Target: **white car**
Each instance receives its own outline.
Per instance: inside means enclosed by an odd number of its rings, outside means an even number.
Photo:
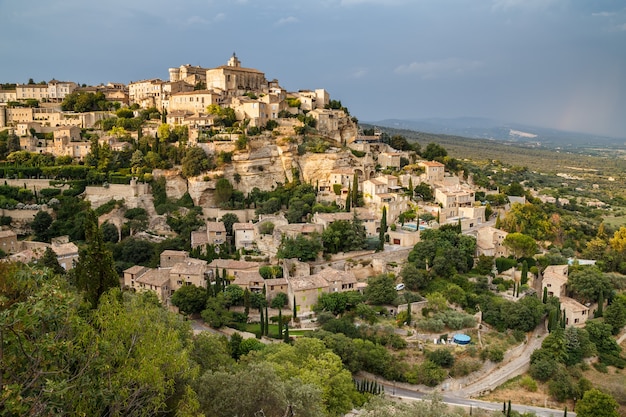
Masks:
[[[397,284],[395,288],[397,290],[395,291],[400,291],[404,289],[405,288],[405,284],[401,283]]]

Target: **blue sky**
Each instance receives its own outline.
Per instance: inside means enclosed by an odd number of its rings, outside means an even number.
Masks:
[[[390,118],[479,117],[626,138],[626,4],[621,0],[253,0],[99,0],[0,0],[0,82],[20,82],[58,79],[90,84],[132,81],[154,77],[168,79],[167,68],[187,64],[213,67],[225,64],[234,51],[245,66],[263,70],[269,80],[275,78],[288,90],[326,88],[334,99],[340,99],[360,121]]]

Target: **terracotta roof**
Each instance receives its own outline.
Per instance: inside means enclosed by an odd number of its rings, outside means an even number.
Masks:
[[[125,273],[136,275],[140,274],[146,270],[147,270],[147,268],[143,266],[137,265],[135,265],[123,271]]]
[[[56,254],[58,256],[66,256],[76,254],[77,256],[78,252],[78,248],[74,243],[71,242],[58,245],[52,245],[51,248]]]
[[[288,283],[286,278],[277,278],[275,279],[271,279],[265,280],[265,283],[267,287],[273,286],[286,285]]]
[[[566,307],[571,310],[580,311],[589,310],[589,307],[587,307],[574,299],[567,297],[560,297],[559,300],[562,306]]]
[[[238,285],[243,287],[247,287],[254,286],[263,287],[265,281],[257,270],[255,271],[241,271],[237,274],[232,282],[232,284]]]
[[[162,286],[168,283],[170,279],[170,269],[151,269],[136,279],[136,282],[155,286]]]
[[[198,246],[204,245],[208,243],[209,241],[207,231],[192,231],[191,234],[191,247],[194,248]]]
[[[238,230],[254,230],[254,224],[250,223],[234,223],[233,226],[233,231]]]
[[[316,274],[317,275],[313,275],[302,277],[296,277],[288,279],[288,281],[291,286],[293,291],[302,291],[314,289],[321,289],[329,287],[329,283],[322,277]]]
[[[206,270],[207,272],[208,268],[205,260],[204,263],[192,262],[180,262],[175,264],[171,269],[171,274],[190,275],[203,275]]]
[[[341,271],[333,268],[326,268],[314,275],[324,278],[328,283],[339,282],[344,284],[349,283],[356,283],[357,281],[353,273],[345,271]]]
[[[166,256],[172,256],[176,257],[177,256],[181,256],[188,257],[189,255],[187,251],[169,250],[163,250],[165,251],[161,252],[161,256],[165,255]]]
[[[17,235],[14,231],[10,230],[0,230],[0,238],[15,237],[17,237]]]
[[[428,167],[444,167],[445,165],[441,163],[434,161],[423,161],[418,163]]]
[[[257,262],[241,261],[234,260],[228,259],[214,259],[208,266],[211,268],[217,268],[221,269],[223,268],[230,269],[245,270],[254,268],[258,269],[261,264]]]
[[[223,222],[208,222],[206,223],[207,231],[210,232],[224,232],[226,231],[225,226]]]

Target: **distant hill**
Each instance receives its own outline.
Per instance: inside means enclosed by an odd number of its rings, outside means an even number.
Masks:
[[[488,139],[515,143],[528,146],[568,149],[585,148],[613,148],[626,149],[626,139],[614,138],[583,133],[569,132],[514,123],[509,123],[483,118],[453,118],[449,119],[437,118],[408,120],[400,119],[388,119],[363,123],[376,126],[410,130],[428,133],[441,134],[479,139]]]

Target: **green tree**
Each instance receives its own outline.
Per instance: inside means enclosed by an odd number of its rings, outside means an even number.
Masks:
[[[194,286],[196,285],[184,285],[172,294],[171,299],[172,304],[180,309],[180,311],[186,314],[199,314],[205,309],[207,297],[207,292],[205,288]]]
[[[537,244],[535,240],[530,236],[520,233],[514,232],[516,233],[510,233],[504,238],[503,245],[509,249],[515,258],[530,257],[536,253],[537,249]]]
[[[40,210],[42,211],[38,211],[31,223],[31,227],[34,233],[37,240],[42,241],[47,241],[49,237],[48,234],[48,230],[52,224],[53,220],[52,216],[46,211]]]
[[[229,180],[225,178],[221,178],[216,182],[215,195],[215,200],[218,205],[225,202],[229,201],[233,193],[233,187]]]
[[[600,293],[607,294],[611,294],[613,290],[612,285],[606,274],[602,273],[598,267],[594,266],[584,266],[570,272],[568,282],[568,289],[574,293],[575,297],[583,302],[594,302],[598,300]]]
[[[227,213],[222,216],[221,220],[225,227],[226,231],[228,235],[233,236],[233,226],[235,223],[239,223],[239,219],[237,215],[233,213]]]
[[[426,148],[422,152],[422,157],[427,160],[438,160],[443,158],[447,156],[447,151],[441,146],[435,143],[429,143]]]
[[[381,221],[380,225],[379,234],[378,250],[380,251],[384,250],[385,238],[386,240],[385,236],[387,231],[387,210],[386,206],[383,206],[382,213]]]
[[[294,238],[283,236],[276,255],[278,259],[289,259],[296,258],[302,262],[314,261],[323,248],[320,237],[314,235],[308,238],[302,235],[299,235]]]
[[[181,162],[182,164],[182,174],[187,178],[196,176],[205,171],[212,169],[214,165],[212,161],[202,148],[195,146],[187,148]]]
[[[427,271],[423,269],[419,269],[412,263],[406,263],[403,267],[400,273],[403,282],[409,290],[418,291],[426,288],[428,284],[432,279],[431,275]]]
[[[365,291],[365,298],[371,303],[376,305],[389,304],[393,302],[397,296],[397,292],[395,288],[395,282],[393,276],[389,274],[383,274],[368,278],[368,285]]]
[[[200,403],[200,409],[205,415],[217,417],[246,416],[264,415],[269,416],[283,416],[290,403],[293,408],[295,415],[306,417],[316,417],[324,414],[320,408],[321,400],[321,389],[305,381],[295,378],[290,379],[282,376],[271,363],[252,363],[248,365],[236,368],[231,372],[226,370],[208,371],[202,375],[194,386],[197,392]]]
[[[606,309],[604,316],[604,321],[612,327],[612,333],[615,335],[619,333],[622,328],[626,325],[626,295],[620,294],[615,297],[610,305]]]
[[[100,298],[108,289],[120,286],[119,278],[114,268],[114,263],[112,255],[105,245],[101,231],[98,226],[97,219],[93,210],[88,210],[86,215],[85,230],[85,235],[87,246],[80,251],[78,263],[73,271],[75,281],[77,288],[84,291],[87,301],[91,304],[92,308],[96,307]]]
[[[338,220],[328,225],[322,234],[322,241],[325,252],[330,253],[345,252],[350,251],[361,250],[366,247],[366,234],[365,229],[355,213],[352,221]]]
[[[215,371],[219,369],[232,367],[235,363],[231,355],[228,340],[225,336],[213,334],[209,332],[201,332],[194,338],[192,347],[190,353],[190,358],[199,365],[202,372],[209,370]]]
[[[358,189],[359,179],[357,173],[354,173],[353,177],[352,190],[351,188],[352,194],[351,198],[352,206],[354,207],[358,207],[359,205],[359,193]]]
[[[277,309],[281,309],[286,306],[287,306],[288,302],[288,298],[286,294],[282,292],[278,292],[272,299],[270,305],[273,308]]]
[[[594,388],[585,392],[582,399],[578,401],[575,408],[576,414],[579,417],[619,417],[618,407],[620,407],[612,396]]]
[[[40,260],[40,264],[45,267],[50,268],[55,274],[59,274],[63,275],[67,271],[59,264],[56,253],[49,247],[47,247],[41,259]]]
[[[434,195],[431,186],[427,183],[420,183],[414,188],[414,192],[416,196],[420,198],[424,201],[432,201],[434,197]]]

